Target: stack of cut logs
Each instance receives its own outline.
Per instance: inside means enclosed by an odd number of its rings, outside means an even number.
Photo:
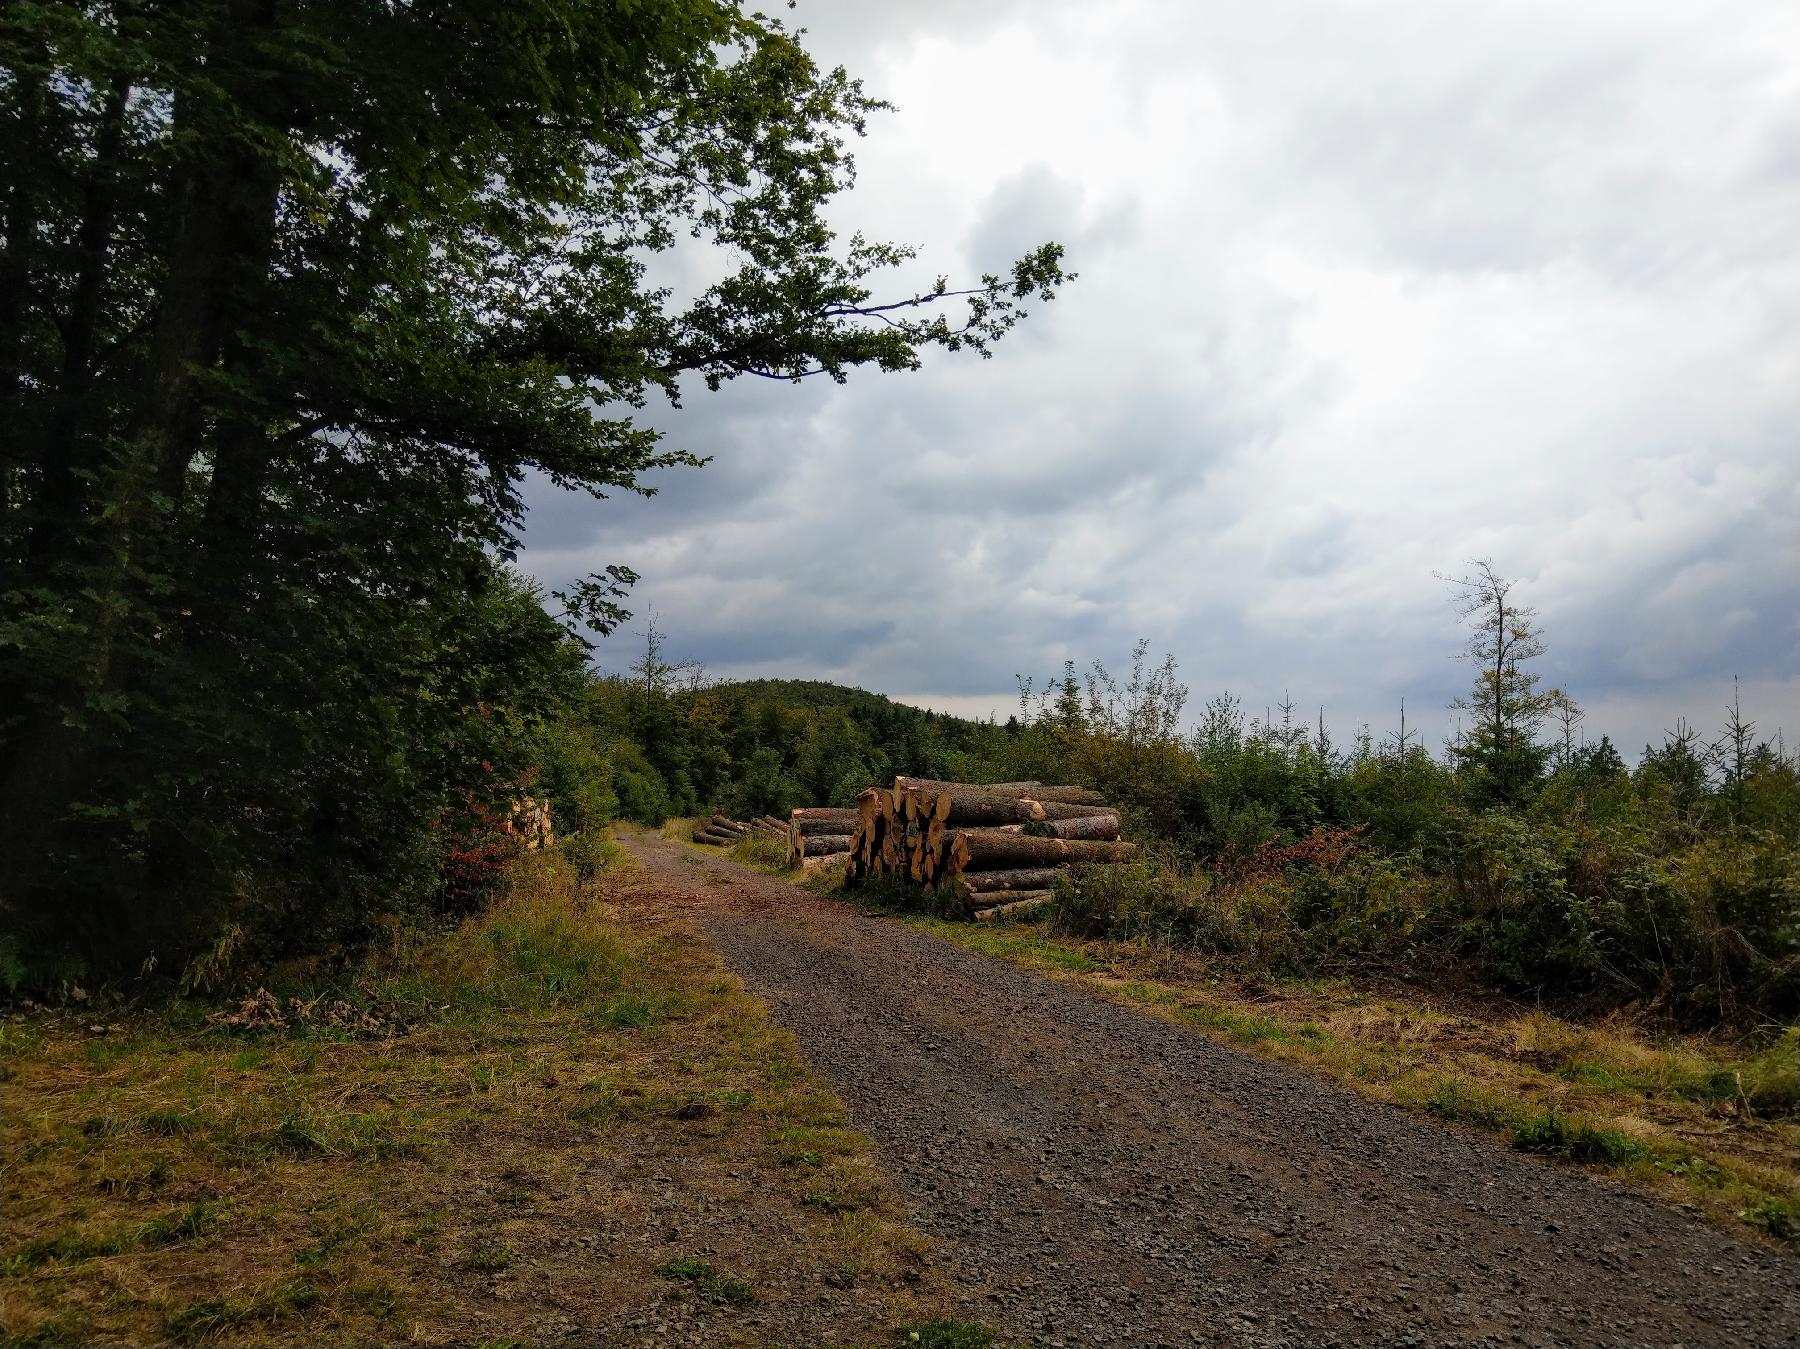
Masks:
[[[728,846],[751,834],[786,835],[787,827],[783,822],[771,816],[763,816],[748,822],[735,821],[722,814],[713,814],[707,823],[695,829],[692,836],[695,842],[715,846]]]
[[[868,788],[859,795],[847,844],[846,879],[887,878],[952,894],[977,920],[1015,914],[1048,901],[1057,871],[1076,864],[1126,862],[1137,858],[1137,846],[1119,840],[1119,813],[1097,793],[1078,787],[1021,782],[982,785],[899,777],[892,788]]]
[[[791,867],[806,869],[837,859],[850,851],[852,829],[858,818],[858,810],[818,807],[794,808],[786,826],[789,848],[788,863]]]

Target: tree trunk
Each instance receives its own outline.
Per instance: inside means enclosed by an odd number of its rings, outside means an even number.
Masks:
[[[1035,868],[969,872],[958,879],[970,893],[980,895],[993,891],[1008,890],[1048,890],[1062,869],[1058,867]]]
[[[1007,792],[1016,795],[1028,794],[1029,790],[1041,786],[1038,782],[1013,782],[990,784],[976,784],[902,776],[897,776],[894,781],[894,790],[932,791],[951,790],[971,787],[986,791]]]
[[[1089,862],[1112,863],[1133,861],[1139,855],[1136,845],[1124,842],[1047,838],[989,830],[964,830],[957,833],[951,847],[952,870],[958,874],[969,871],[1035,868]]]
[[[741,835],[750,832],[748,826],[721,814],[715,814],[710,817],[710,823],[714,828]]]
[[[63,366],[43,469],[42,529],[33,539],[33,554],[40,556],[59,554],[78,530],[89,479],[100,465],[103,449],[92,438],[94,346],[105,297],[105,283],[112,238],[116,179],[119,172],[128,84],[120,81],[106,98],[93,162],[86,188],[77,244],[79,263],[76,282],[62,326]]]
[[[278,178],[266,154],[243,139],[193,127],[187,98],[177,98],[173,112],[174,136],[205,141],[211,156],[198,152],[175,190],[181,202],[150,336],[145,381],[115,460],[85,492],[94,492],[107,528],[68,544],[70,556],[88,571],[86,608],[94,616],[80,639],[79,665],[85,677],[68,698],[117,695],[131,686],[133,660],[119,653],[136,607],[127,600],[145,584],[142,572],[158,569],[181,544],[171,533],[169,516],[157,514],[160,469],[177,459],[183,476],[200,442],[201,409],[193,371],[214,365],[232,310],[228,305],[267,273],[268,249],[258,239],[273,239]],[[88,736],[65,719],[53,716],[26,722],[0,775],[0,856],[39,859],[45,831],[63,818],[78,781],[87,770]],[[23,891],[37,863],[18,862],[16,881]]]
[[[802,857],[826,856],[849,852],[850,838],[846,833],[839,835],[816,835],[806,836],[802,841]]]
[[[797,808],[791,814],[790,823],[803,836],[818,834],[847,834],[857,821],[859,812],[854,809],[816,808]]]
[[[1041,785],[1029,793],[1036,801],[1047,803],[1059,803],[1088,806],[1098,806],[1106,804],[1104,795],[1094,790],[1072,785]]]
[[[941,795],[949,800],[949,807],[941,817],[945,824],[956,827],[966,827],[1018,823],[1045,818],[1045,808],[1033,798],[1022,796],[1012,792],[980,787],[956,787],[943,790]]]
[[[1030,912],[1048,905],[1052,897],[1051,892],[1004,891],[995,892],[982,896],[983,901],[994,900],[1004,900],[999,903],[975,910],[973,917],[978,921],[984,922],[1021,917]]]
[[[1041,819],[1053,821],[1072,819],[1083,819],[1102,814],[1118,816],[1118,808],[1108,804],[1085,804],[1050,801],[1034,798],[1042,809]]]
[[[895,779],[895,790],[932,791],[972,791],[1002,797],[1028,797],[1036,801],[1093,806],[1104,805],[1104,795],[1095,791],[1074,785],[1048,785],[1036,782],[1014,782],[994,784],[970,784],[901,776]]]
[[[1029,835],[1067,839],[1104,840],[1118,840],[1120,832],[1120,822],[1117,814],[1094,814],[1089,816],[1055,820],[1038,821],[1026,826],[1023,831]]]
[[[971,827],[1049,819],[1083,818],[1111,808],[1097,804],[1049,801],[1008,788],[954,784],[927,792],[915,789],[904,793],[904,819],[938,820],[950,826]],[[1053,790],[1081,791],[1073,788]]]
[[[25,319],[32,290],[32,246],[39,236],[39,213],[35,196],[49,185],[32,174],[11,171],[6,177],[0,234],[5,246],[0,251],[0,416],[9,436],[16,436],[23,425],[19,402],[24,386],[24,367],[29,335]],[[48,96],[45,81],[24,64],[14,73],[16,113],[9,129],[14,154],[23,162],[44,155],[42,128]],[[41,43],[34,43],[28,58],[32,66],[49,64],[49,53]],[[13,486],[9,478],[3,506],[13,508]],[[9,475],[14,469],[15,459],[10,453],[2,460]]]

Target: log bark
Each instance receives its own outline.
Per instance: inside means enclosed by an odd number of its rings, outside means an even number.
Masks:
[[[800,863],[800,869],[804,872],[812,871],[820,867],[845,862],[847,857],[847,853],[828,853],[804,857]]]
[[[1118,815],[1118,808],[1108,804],[1093,805],[1037,800],[1043,812],[1041,819],[1055,821],[1069,819],[1088,818],[1098,814]]]
[[[1092,806],[1105,805],[1104,797],[1100,792],[1074,785],[1053,785],[1036,782],[1014,782],[994,784],[970,784],[901,776],[895,779],[895,790],[930,791],[971,791],[999,796],[1026,797],[1040,802]]]
[[[750,832],[750,826],[732,819],[721,814],[713,814],[710,819],[710,824],[713,828],[736,834],[744,834]]]
[[[1005,902],[977,909],[973,915],[976,920],[984,922],[1022,917],[1031,911],[1047,906],[1052,897],[1050,892],[1004,891],[982,896],[983,901],[1004,898]]]
[[[1083,862],[1113,863],[1133,861],[1138,855],[1137,845],[1122,842],[1035,837],[998,830],[962,830],[957,833],[950,852],[952,871],[958,874],[971,871],[1051,867]]]
[[[850,836],[846,834],[832,835],[817,834],[806,836],[802,841],[802,858],[834,855],[849,852]]]
[[[1046,817],[1045,807],[1035,799],[1004,791],[980,787],[957,787],[944,790],[939,794],[950,802],[941,817],[946,824],[957,827],[976,827],[1038,820]]]
[[[1105,797],[1099,792],[1073,785],[1040,785],[1029,794],[1038,802],[1094,806],[1105,805]]]
[[[821,834],[847,834],[857,821],[858,811],[854,809],[822,808],[796,808],[790,818],[790,826],[798,830],[802,836]]]
[[[737,841],[737,836],[723,832],[706,829],[693,832],[693,840],[698,843],[714,846],[729,846]]]
[[[1048,890],[1062,867],[1034,868],[969,872],[960,877],[961,884],[971,893],[984,896],[986,892],[1008,890]]]
[[[796,866],[809,853],[805,846],[805,839],[817,836],[849,836],[858,823],[859,810],[851,808],[802,807],[792,810],[788,824],[789,842],[789,866]]]
[[[1098,814],[1057,820],[1036,821],[1022,828],[1027,835],[1056,838],[1112,841],[1119,838],[1120,822],[1117,814]]]
[[[964,788],[998,792],[1011,792],[1016,795],[1027,794],[1028,790],[1042,785],[1036,781],[987,784],[964,783],[904,776],[896,776],[894,784],[895,790],[937,791]]]

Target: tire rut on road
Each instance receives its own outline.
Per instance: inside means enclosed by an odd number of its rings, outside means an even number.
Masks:
[[[963,1315],[991,1320],[1013,1336],[1050,1344],[1800,1344],[1800,1260],[1741,1241],[1648,1197],[1401,1113],[1299,1072],[743,868],[644,836],[626,844],[669,896],[692,905],[710,940],[833,1084],[912,1205],[918,1226],[954,1248]]]

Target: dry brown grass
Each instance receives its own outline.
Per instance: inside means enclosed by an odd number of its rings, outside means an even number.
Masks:
[[[207,1026],[190,1005],[109,1020],[42,1014],[4,1022],[5,1329],[10,1343],[529,1344],[587,1331],[600,1340],[864,1342],[938,1310],[927,1245],[902,1223],[865,1138],[847,1129],[840,1102],[807,1070],[795,1047],[679,917],[640,893],[630,870],[610,872],[587,894],[555,857],[534,861],[495,908],[450,934],[405,937],[336,992],[383,1023],[372,1031],[309,1023],[273,1030]],[[716,1273],[697,1280],[674,1272],[703,1266]]]
[[[1630,1022],[1576,1023],[1478,996],[1345,980],[1280,982],[1234,979],[1206,960],[1165,946],[1057,937],[1031,925],[994,928],[912,918],[945,939],[1085,987],[1274,1059],[1326,1076],[1373,1098],[1488,1131],[1517,1146],[1555,1151],[1762,1238],[1792,1242],[1800,1238],[1800,1030],[1773,1031],[1748,1044],[1702,1039],[1652,1039]]]

